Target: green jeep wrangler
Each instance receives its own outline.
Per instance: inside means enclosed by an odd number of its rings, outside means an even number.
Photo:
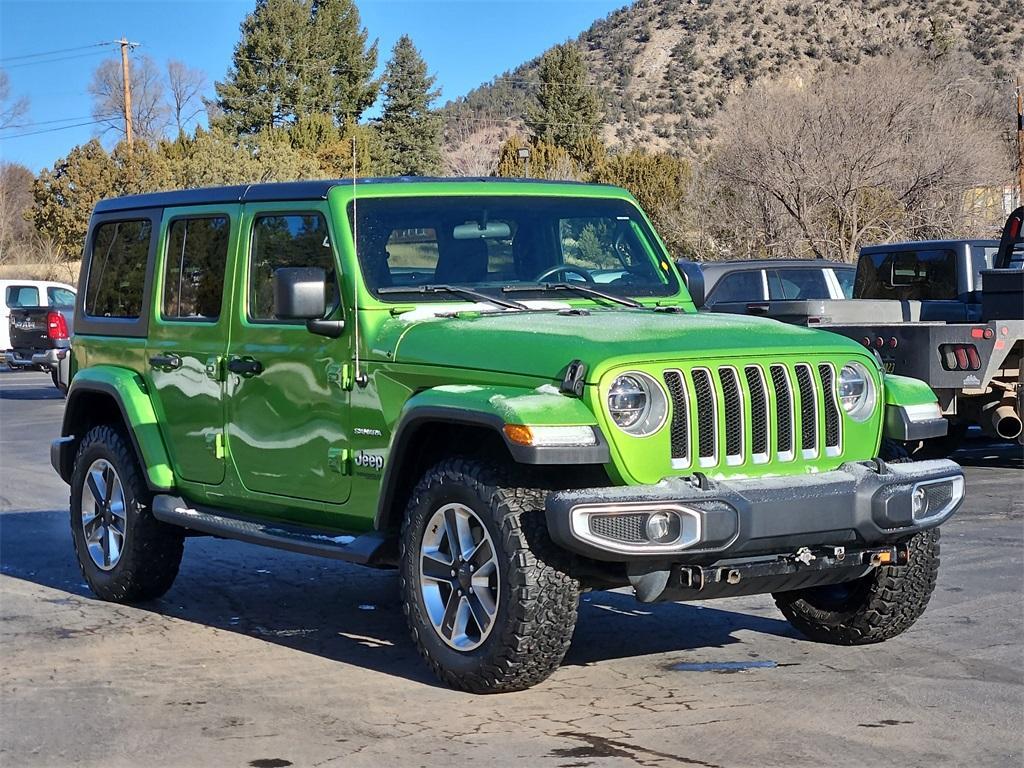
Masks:
[[[939,527],[964,499],[963,473],[952,461],[909,462],[890,446],[939,434],[946,428],[931,391],[917,380],[884,375],[872,354],[846,338],[757,318],[698,314],[665,246],[628,192],[610,186],[506,180],[366,179],[268,184],[145,195],[102,201],[90,221],[75,316],[73,375],[60,439],[52,446],[52,464],[71,488],[71,523],[79,564],[92,590],[102,599],[127,602],[155,599],[172,587],[188,536],[208,534],[399,571],[404,610],[417,648],[445,683],[477,693],[523,689],[545,679],[560,663],[573,635],[580,590],[631,587],[641,602],[771,593],[790,623],[814,640],[843,644],[879,642],[905,631],[924,611],[937,577]]]

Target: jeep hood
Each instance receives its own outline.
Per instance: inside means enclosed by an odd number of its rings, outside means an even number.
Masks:
[[[751,359],[804,353],[863,357],[864,348],[843,337],[762,318],[714,313],[676,313],[623,309],[590,309],[588,314],[509,311],[403,320],[401,316],[386,321],[372,344],[372,356],[403,364],[418,364],[527,375],[550,380],[559,378],[569,362],[580,358],[592,373],[597,365],[662,361]]]

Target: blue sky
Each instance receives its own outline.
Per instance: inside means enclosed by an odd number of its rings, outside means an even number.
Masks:
[[[106,57],[116,56],[116,47],[77,50],[40,58],[24,58],[30,54],[75,48],[125,36],[142,44],[138,50],[162,64],[171,57],[206,71],[210,95],[214,80],[224,78],[242,19],[255,6],[255,0],[129,0],[114,2],[79,0],[0,0],[0,66],[8,73],[13,97],[28,96],[31,105],[28,114],[0,136],[0,158],[39,170],[95,135],[96,125],[50,130],[91,120],[92,104],[87,88],[94,68]],[[408,32],[423,53],[443,92],[441,101],[453,98],[586,29],[591,22],[626,4],[627,0],[356,0],[371,38],[379,38],[382,67],[397,37]],[[45,129],[35,135],[15,136]]]

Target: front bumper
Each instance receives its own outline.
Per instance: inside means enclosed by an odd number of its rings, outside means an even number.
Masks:
[[[546,504],[547,525],[554,540],[568,550],[595,560],[629,563],[668,563],[701,566],[716,563],[725,559],[796,553],[802,549],[849,548],[895,545],[915,533],[940,525],[954,513],[964,497],[964,480],[960,466],[949,460],[894,464],[877,461],[845,464],[833,471],[810,475],[714,481],[701,477],[669,479],[655,485],[574,490],[549,494]],[[668,544],[650,540],[647,523],[651,515],[662,513],[678,516],[678,537]]]

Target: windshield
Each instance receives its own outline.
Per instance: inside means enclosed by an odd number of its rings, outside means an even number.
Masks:
[[[609,295],[627,297],[663,297],[678,294],[679,284],[652,232],[634,206],[619,200],[543,197],[443,197],[425,198],[367,198],[357,200],[358,255],[364,279],[370,291],[387,301],[407,301],[424,286],[457,286],[501,297],[504,288],[515,288],[518,300],[542,296],[549,298],[558,289],[560,299],[583,297],[553,285],[564,283],[594,288]],[[467,301],[467,295],[451,291],[430,291],[430,301]]]

